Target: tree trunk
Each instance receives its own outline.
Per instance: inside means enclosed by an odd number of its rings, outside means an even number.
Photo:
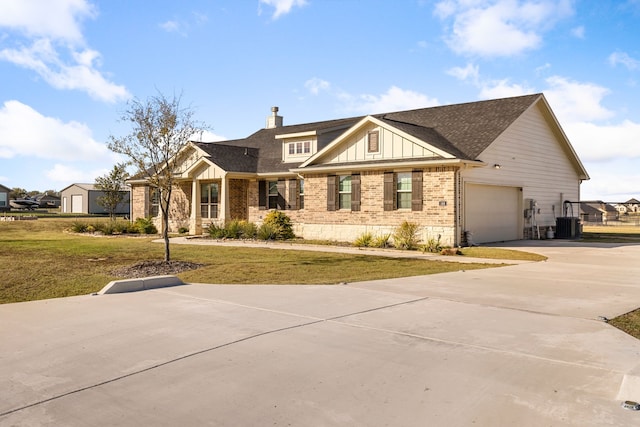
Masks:
[[[164,254],[164,262],[170,262],[170,254],[169,231],[169,212],[170,192],[168,192],[167,199],[161,198],[162,224],[162,237],[164,241],[164,247],[165,245]]]

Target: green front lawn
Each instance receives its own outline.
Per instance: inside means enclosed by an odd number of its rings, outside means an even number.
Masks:
[[[151,259],[160,261],[163,257],[163,245],[152,242],[153,237],[97,237],[64,232],[73,225],[74,219],[49,218],[30,221],[0,222],[0,263],[3,267],[3,279],[0,283],[0,303],[6,303],[85,294],[98,291],[110,281],[122,278],[113,275],[113,270]],[[327,284],[410,276],[495,267],[489,264],[448,262],[416,259],[402,259],[316,252],[193,245],[171,245],[172,259],[204,264],[202,268],[177,274],[185,282],[233,284]]]

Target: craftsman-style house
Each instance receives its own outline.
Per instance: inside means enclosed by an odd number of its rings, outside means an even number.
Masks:
[[[239,219],[260,223],[266,212],[272,209],[283,210],[292,220],[296,234],[300,237],[352,241],[364,232],[389,233],[405,220],[419,224],[423,240],[440,235],[444,244],[459,245],[465,236],[472,236],[474,243],[514,240],[530,237],[533,231],[555,227],[555,218],[561,215],[563,201],[579,201],[581,182],[589,177],[542,93],[524,96],[285,126],[275,106],[265,128],[243,139],[212,143],[190,142],[181,153],[181,167],[175,171],[178,182],[170,214],[171,228],[187,227],[191,234],[201,234],[209,224]],[[153,189],[143,180],[132,181],[132,218],[154,216],[159,212]]]

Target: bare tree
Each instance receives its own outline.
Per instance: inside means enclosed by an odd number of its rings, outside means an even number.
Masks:
[[[135,99],[129,102],[128,107],[121,117],[121,121],[130,123],[132,129],[128,135],[121,137],[110,136],[108,146],[110,150],[128,157],[130,163],[138,169],[138,176],[145,178],[151,187],[155,187],[159,192],[162,235],[165,245],[164,262],[170,262],[169,234],[169,209],[173,187],[175,183],[174,172],[178,164],[178,154],[188,143],[195,134],[202,133],[207,127],[193,120],[194,112],[192,108],[184,108],[180,106],[181,97],[174,95],[172,99],[167,99],[162,93],[142,101]]]
[[[98,197],[96,201],[101,206],[108,212],[111,220],[114,220],[118,205],[122,203],[126,195],[123,189],[125,182],[129,175],[126,170],[126,163],[119,163],[121,164],[116,164],[110,172],[100,177],[96,178],[95,185],[97,189],[102,191],[103,195]]]

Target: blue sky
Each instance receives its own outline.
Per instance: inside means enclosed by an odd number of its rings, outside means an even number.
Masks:
[[[640,194],[640,0],[393,0],[57,0],[1,0],[0,5],[0,184],[32,190],[60,190],[74,182],[91,182],[108,171],[119,159],[105,147],[109,135],[125,135],[129,129],[118,120],[131,97],[143,99],[158,94],[182,94],[182,102],[196,110],[196,118],[212,127],[210,140],[243,138],[263,127],[272,106],[278,106],[286,124],[291,124],[543,92],[592,178],[582,185],[582,199],[627,200]]]

